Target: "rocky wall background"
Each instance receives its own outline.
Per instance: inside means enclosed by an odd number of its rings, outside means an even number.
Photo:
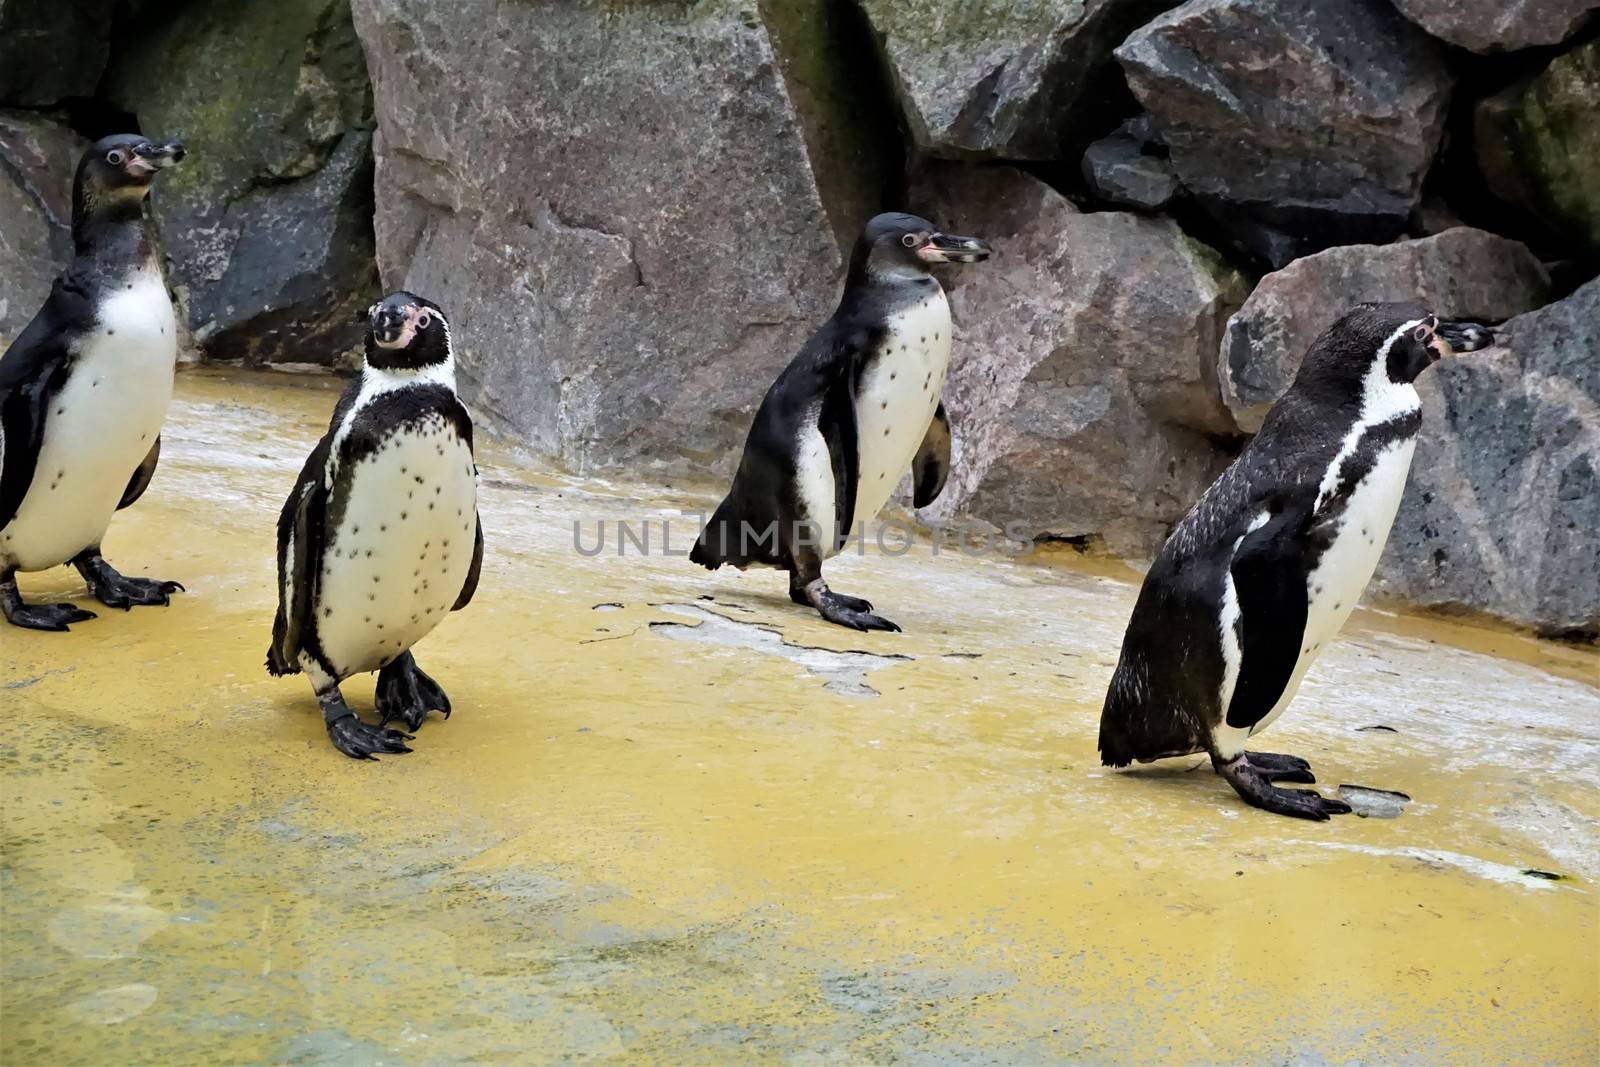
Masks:
[[[382,288],[413,287],[452,312],[466,398],[497,429],[573,470],[708,482],[727,476],[762,390],[834,304],[853,234],[874,211],[902,207],[995,241],[996,259],[946,276],[958,329],[948,397],[957,435],[955,475],[927,518],[1022,519],[1039,535],[1145,556],[1256,429],[1311,339],[1350,302],[1421,297],[1443,313],[1506,323],[1501,346],[1429,372],[1424,440],[1380,576],[1381,592],[1423,606],[1485,612],[1548,633],[1591,637],[1600,630],[1600,104],[1599,0],[134,0],[0,0],[0,340],[22,328],[66,257],[70,168],[85,139],[128,128],[186,139],[194,154],[155,194],[164,252],[199,358],[255,364],[345,366],[359,331],[349,321]]]

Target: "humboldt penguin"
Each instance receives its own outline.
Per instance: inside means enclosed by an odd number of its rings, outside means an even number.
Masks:
[[[860,630],[900,630],[898,625],[874,613],[872,603],[831,590],[822,575],[822,561],[838,553],[858,525],[878,515],[908,468],[912,471],[914,506],[925,507],[941,493],[949,471],[950,427],[941,398],[951,351],[952,322],[944,291],[929,269],[936,263],[983,261],[991,252],[983,240],[940,233],[928,220],[900,212],[871,218],[853,251],[842,299],[832,317],[811,337],[767,392],[754,418],[732,488],[706,525],[691,553],[692,561],[713,570],[727,562],[741,569],[754,565],[787,569],[791,600],[817,609],[826,620]]]
[[[136,502],[148,487],[160,456],[160,431],[172,395],[178,326],[143,210],[155,174],[184,158],[184,145],[125,134],[101,138],[82,155],[74,178],[72,229],[74,257],[39,311],[0,358],[0,608],[11,625],[59,632],[96,615],[72,604],[26,604],[22,599],[14,575],[72,563],[97,601],[112,607],[168,604],[179,582],[121,575],[102,557],[100,545],[115,512]]]
[[[375,753],[406,753],[413,734],[387,727],[395,719],[414,732],[435,709],[448,718],[452,704],[438,684],[418,667],[410,649],[451,611],[466,607],[477,588],[483,552],[471,418],[457,396],[449,323],[436,303],[399,291],[370,307],[363,373],[349,384],[336,407],[328,432],[311,452],[281,512],[278,524],[279,603],[266,665],[274,676],[305,672],[314,688],[334,747],[351,758],[376,759]],[[344,700],[338,685],[350,675],[378,670],[376,704],[383,721],[375,727],[361,720]]]
[[[1247,803],[1278,814],[1316,820],[1351,811],[1348,805],[1310,790],[1280,789],[1274,782],[1314,783],[1309,763],[1297,757],[1245,750],[1247,739],[1272,723],[1292,700],[1306,671],[1346,622],[1375,569],[1404,491],[1421,419],[1421,399],[1412,382],[1439,358],[1493,344],[1492,332],[1471,322],[1443,322],[1419,304],[1358,305],[1313,342],[1290,389],[1271,409],[1260,431],[1175,528],[1144,579],[1103,707],[1098,745],[1104,763],[1113,767],[1205,751],[1216,770]]]

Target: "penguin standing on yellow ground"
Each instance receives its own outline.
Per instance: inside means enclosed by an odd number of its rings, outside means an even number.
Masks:
[[[165,605],[182,586],[175,581],[123,576],[102,557],[100,544],[116,511],[135,503],[148,487],[160,456],[160,432],[172,394],[177,348],[177,322],[143,212],[154,175],[184,158],[184,145],[125,134],[103,138],[86,151],[76,171],[73,194],[74,261],[55,283],[44,306],[0,358],[0,608],[12,626],[61,632],[96,616],[70,603],[34,605],[23,603],[14,575],[71,563],[82,575],[91,594],[106,606]]]
[[[1289,392],[1271,409],[1260,432],[1179,523],[1145,578],[1103,707],[1098,747],[1106,766],[1207,752],[1215,768],[1248,803],[1275,813],[1316,820],[1351,811],[1349,805],[1308,790],[1277,789],[1275,782],[1314,783],[1308,762],[1296,757],[1244,750],[1248,738],[1271,724],[1292,700],[1307,669],[1342,627],[1371,579],[1400,504],[1421,422],[1421,400],[1412,382],[1440,357],[1485,347],[1494,341],[1489,329],[1471,323],[1445,322],[1416,304],[1366,304],[1345,315],[1312,345]]]
[[[913,472],[915,506],[926,506],[941,493],[949,471],[950,429],[941,399],[951,351],[952,322],[944,291],[929,269],[936,263],[983,261],[991,252],[983,240],[940,233],[926,218],[891,212],[873,217],[855,246],[840,306],[772,384],[755,416],[734,483],[690,553],[692,561],[713,570],[723,565],[780,567],[789,571],[791,600],[817,609],[826,620],[860,630],[900,630],[896,624],[875,614],[870,602],[831,590],[822,576],[822,561],[838,553],[857,524],[877,516],[908,468]]]
[[[469,604],[478,583],[483,551],[471,418],[457,396],[449,324],[437,304],[401,291],[372,306],[363,375],[351,382],[337,405],[329,430],[310,455],[282,511],[278,526],[279,605],[266,664],[273,676],[306,672],[315,690],[333,745],[352,758],[373,759],[375,753],[406,753],[412,735],[386,726],[397,718],[415,732],[431,710],[450,716],[451,702],[438,684],[418,667],[410,649],[448,614]],[[376,704],[383,721],[376,727],[362,721],[344,700],[338,685],[350,675],[378,670]]]

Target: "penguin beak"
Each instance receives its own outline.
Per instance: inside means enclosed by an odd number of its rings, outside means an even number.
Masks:
[[[145,142],[135,147],[124,167],[125,171],[135,177],[148,177],[157,171],[174,165],[181,161],[186,154],[186,148],[181,142],[172,141],[167,143]]]
[[[1438,326],[1430,343],[1430,347],[1439,357],[1480,350],[1495,344],[1495,336],[1489,328],[1475,323],[1464,321],[1443,321]]]
[[[988,259],[992,250],[987,243],[977,238],[960,236],[936,232],[932,234],[927,242],[916,250],[918,257],[927,263],[942,263],[949,262],[970,263]]]
[[[426,313],[425,309],[413,306],[397,306],[379,304],[374,307],[371,318],[371,329],[374,340],[379,347],[389,349],[403,349],[410,346]]]

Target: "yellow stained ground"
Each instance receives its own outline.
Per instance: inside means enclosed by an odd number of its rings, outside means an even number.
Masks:
[[[729,1063],[1262,1062],[1599,1062],[1600,667],[1594,654],[1489,630],[1362,612],[1263,747],[1310,757],[1326,790],[1346,782],[1402,790],[1416,798],[1398,819],[1287,820],[1248,809],[1197,759],[1107,774],[1095,755],[1096,719],[1138,578],[1121,564],[912,552],[838,559],[832,584],[871,599],[907,632],[856,636],[791,605],[776,572],[710,573],[659,553],[659,522],[707,503],[702,493],[540,476],[495,447],[481,447],[488,552],[477,599],[417,647],[419,662],[451,693],[457,714],[425,724],[410,755],[361,765],[334,751],[304,679],[270,679],[262,668],[274,604],[275,513],[335,400],[326,386],[208,373],[183,375],[151,492],[112,526],[106,555],[125,572],[177,578],[189,587],[169,608],[111,612],[62,636],[0,628],[4,948],[0,1062],[29,1063],[592,1061]],[[584,555],[597,524],[650,517],[654,553]],[[28,597],[83,599],[75,574],[63,569],[22,578]],[[676,517],[674,551],[686,549],[694,522]],[[370,714],[370,677],[345,689]]]

